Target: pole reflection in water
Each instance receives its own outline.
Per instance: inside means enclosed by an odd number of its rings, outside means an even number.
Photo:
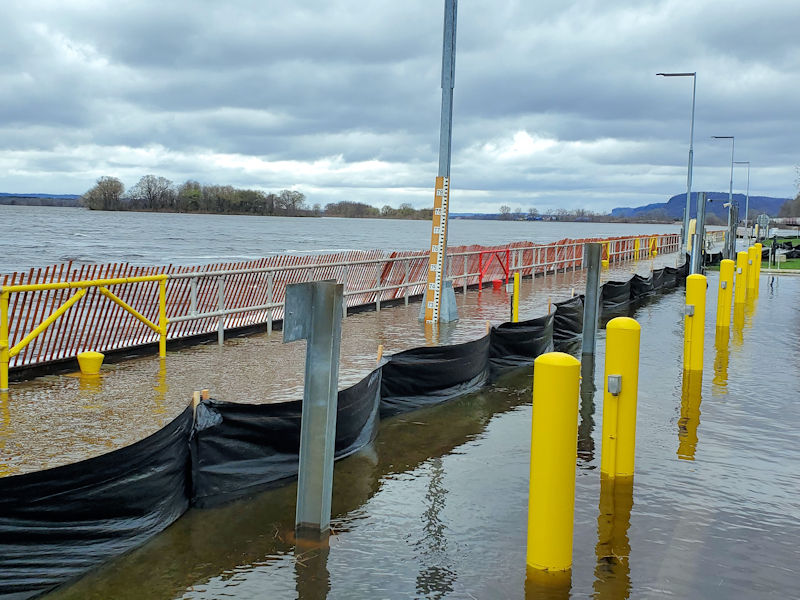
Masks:
[[[166,358],[159,358],[159,369],[157,377],[157,385],[153,388],[157,393],[154,398],[155,405],[154,414],[161,416],[159,423],[162,427],[164,425],[165,417],[167,411],[166,406],[166,396],[168,389],[166,374]]]
[[[0,477],[3,477],[14,474],[16,470],[10,463],[10,457],[6,450],[6,440],[13,432],[11,424],[11,420],[9,402],[9,392],[0,392]]]
[[[529,567],[526,569],[525,592],[525,600],[569,600],[571,596],[571,585],[572,587],[571,569],[564,571],[553,571],[549,572]]]
[[[717,327],[715,337],[715,347],[714,376],[712,381],[713,387],[713,391],[717,394],[722,395],[727,394],[729,355],[729,344],[730,332],[729,327]]]
[[[594,380],[595,364],[595,356],[591,354],[582,354],[581,359],[580,407],[579,412],[580,418],[578,430],[578,458],[588,463],[594,460],[594,441],[592,435],[594,427],[594,413],[595,409],[594,396],[596,389]]]
[[[699,425],[701,412],[700,410],[702,382],[702,371],[683,371],[681,410],[681,416],[678,422],[678,435],[679,441],[677,453],[679,459],[694,461],[698,440],[697,430]]]
[[[81,374],[79,376],[79,390],[86,393],[87,395],[92,396],[96,394],[102,390],[102,378],[100,374],[92,375]]]
[[[443,486],[444,470],[441,457],[435,457],[430,464],[430,478],[425,500],[427,506],[423,514],[423,524],[424,538],[417,542],[417,546],[421,551],[421,569],[416,579],[416,590],[422,597],[431,598],[442,598],[455,590],[453,586],[457,577],[447,553],[448,542],[445,524],[441,521],[441,513],[445,506],[445,500],[448,490]]]
[[[601,486],[598,522],[598,540],[596,548],[597,563],[595,569],[594,598],[598,600],[618,600],[628,598],[631,590],[630,565],[630,544],[628,532],[633,501],[633,477],[612,477],[601,476]]]
[[[330,575],[327,566],[330,549],[328,538],[313,543],[308,540],[297,538],[295,549],[295,575],[297,596],[298,600],[325,600],[331,588]]]

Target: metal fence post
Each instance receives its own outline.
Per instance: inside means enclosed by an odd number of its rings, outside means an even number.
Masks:
[[[217,278],[218,286],[218,310],[221,312],[225,310],[225,277],[221,276]],[[225,314],[220,314],[218,318],[218,345],[224,345]]]
[[[376,312],[380,312],[381,308],[381,292],[379,289],[375,291],[376,295],[375,304],[376,306]],[[380,266],[377,266],[377,272],[375,288],[380,288],[381,286],[381,270]]]
[[[404,305],[408,307],[409,299],[409,289],[410,267],[410,262],[407,257],[404,262]]]
[[[267,276],[267,303],[271,305],[274,303],[274,274],[270,271]],[[268,335],[271,335],[273,330],[273,309],[270,305],[267,310],[267,329]]]
[[[464,267],[463,272],[464,277],[463,284],[463,293],[466,297],[468,286],[468,257],[465,253],[463,263]]]
[[[297,502],[295,525],[298,537],[319,538],[328,532],[330,524],[338,392],[338,378],[343,286],[333,281],[320,281],[287,286],[286,291],[283,343],[304,339],[308,339],[306,356],[299,459]]]
[[[595,355],[596,333],[599,312],[600,288],[600,276],[602,247],[599,242],[585,243],[583,252],[584,260],[584,267],[587,271],[586,278],[586,290],[584,300],[583,334],[582,345],[582,354]]]
[[[349,269],[348,265],[344,265],[343,290],[342,313],[342,317],[345,318],[347,317],[347,296],[346,292],[349,273]]]

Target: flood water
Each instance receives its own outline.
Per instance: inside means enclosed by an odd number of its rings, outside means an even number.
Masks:
[[[800,518],[797,429],[800,420],[797,376],[800,279],[783,277],[771,285],[764,275],[758,298],[736,314],[730,334],[716,339],[713,318],[707,318],[705,368],[702,380],[684,384],[682,376],[683,294],[677,290],[634,311],[643,328],[637,429],[636,472],[633,489],[601,498],[599,460],[602,396],[585,386],[581,396],[573,567],[567,587],[545,589],[526,579],[525,556],[531,405],[531,370],[519,370],[479,393],[382,422],[375,444],[335,465],[333,534],[328,547],[301,546],[293,541],[294,484],[216,509],[193,510],[147,544],[47,598],[347,598],[786,598],[795,597],[800,574]],[[594,384],[601,389],[604,334],[599,335]],[[715,315],[716,276],[710,273],[708,315]]]
[[[352,250],[421,250],[430,243],[431,225],[429,221],[370,219],[268,217],[252,216],[90,211],[86,209],[0,205],[0,222],[5,233],[0,239],[0,274],[71,261],[79,264],[125,262],[135,265],[190,265],[251,260],[278,254],[316,254]],[[680,226],[638,224],[483,221],[454,219],[450,223],[448,235],[450,245],[482,244],[491,245],[526,240],[535,243],[553,242],[565,238],[600,237],[679,232]]]

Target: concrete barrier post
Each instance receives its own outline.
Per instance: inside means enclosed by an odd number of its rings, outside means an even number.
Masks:
[[[705,311],[707,281],[705,276],[697,274],[687,276],[686,286],[685,322],[684,341],[684,358],[683,367],[685,371],[703,371],[704,335]]]
[[[718,294],[716,324],[717,328],[726,328],[730,326],[731,312],[731,305],[733,294],[733,278],[735,265],[733,260],[728,259],[723,259],[720,263],[720,273]]]
[[[626,317],[619,317],[609,321],[606,327],[607,337],[605,367],[601,467],[601,474],[608,477],[633,477],[634,471],[635,439],[641,326],[636,320]]]
[[[527,564],[529,568],[544,571],[564,571],[571,568],[573,540],[575,480],[577,453],[577,433],[580,363],[576,358],[564,353],[554,352],[541,355],[534,362],[532,428],[527,543]]]

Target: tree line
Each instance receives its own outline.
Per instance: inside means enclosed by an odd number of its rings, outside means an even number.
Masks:
[[[307,205],[305,194],[288,189],[273,193],[252,189],[241,189],[228,185],[205,185],[193,180],[177,185],[167,178],[154,175],[145,175],[133,186],[127,190],[118,178],[106,176],[100,177],[94,186],[81,196],[79,204],[92,210],[117,210],[226,214],[245,214],[275,216],[315,216],[391,218],[410,219],[432,219],[433,209],[415,209],[408,203],[401,204],[397,209],[387,205],[380,209],[361,202],[345,201],[327,204],[323,209],[320,204]]]

